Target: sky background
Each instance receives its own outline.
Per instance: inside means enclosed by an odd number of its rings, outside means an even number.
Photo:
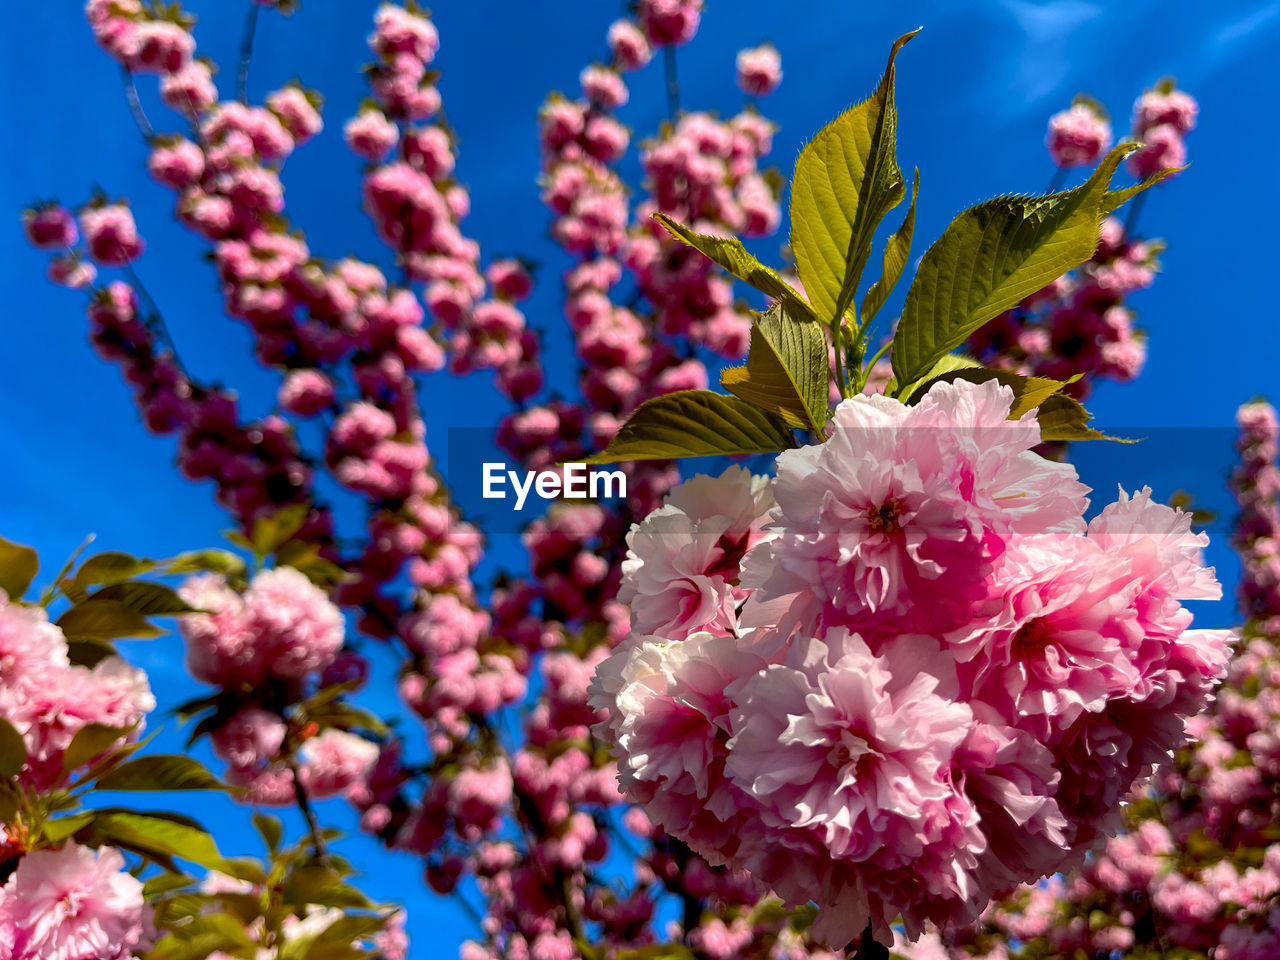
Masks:
[[[1143,0],[1028,2],[993,0],[883,3],[711,0],[697,38],[677,54],[683,107],[733,113],[743,104],[734,82],[735,51],[768,39],[783,53],[784,82],[761,110],[780,125],[770,160],[787,175],[806,136],[873,88],[893,38],[919,25],[926,27],[898,60],[899,158],[904,169],[922,168],[914,257],[965,207],[999,193],[1042,191],[1054,172],[1042,146],[1046,119],[1082,90],[1104,102],[1123,136],[1135,96],[1168,73],[1201,101],[1200,121],[1189,139],[1190,170],[1149,197],[1139,231],[1169,242],[1155,286],[1131,299],[1151,337],[1148,366],[1135,384],[1102,386],[1089,404],[1102,428],[1148,440],[1136,446],[1079,445],[1072,457],[1104,503],[1116,487],[1151,484],[1162,498],[1181,486],[1220,513],[1210,554],[1230,592],[1238,567],[1224,544],[1234,412],[1238,403],[1274,390],[1277,347],[1272,220],[1278,211],[1272,159],[1280,154],[1280,129],[1263,111],[1276,102],[1280,3]],[[227,524],[207,485],[183,482],[173,468],[174,440],[145,434],[117,369],[100,361],[87,344],[82,297],[44,281],[45,257],[23,245],[19,209],[40,197],[78,205],[98,186],[111,197],[128,196],[149,248],[137,268],[165,315],[185,361],[198,378],[233,385],[248,416],[271,409],[278,377],[250,363],[248,330],[225,317],[206,243],[171,222],[172,195],[145,174],[145,148],[129,116],[115,64],[95,47],[77,0],[15,4],[0,42],[0,222],[0,287],[8,298],[0,356],[0,535],[38,547],[49,576],[89,532],[95,547],[157,557],[217,544]],[[538,198],[536,110],[549,89],[575,94],[582,66],[606,57],[605,32],[622,7],[608,0],[440,0],[433,12],[443,42],[436,62],[446,113],[459,138],[458,175],[472,190],[472,213],[462,227],[491,256],[520,254],[545,265],[527,316],[551,335],[550,381],[572,383],[557,278],[568,262],[547,237],[548,217]],[[325,94],[325,133],[291,157],[284,172],[289,213],[316,254],[335,259],[350,253],[391,268],[360,207],[360,161],[344,148],[340,129],[366,93],[359,71],[376,3],[363,0],[305,0],[293,18],[263,12],[249,82],[253,101],[296,76]],[[424,890],[413,858],[385,855],[357,837],[348,845],[371,895],[408,902],[415,958],[446,956],[475,929],[459,910]],[[423,389],[429,444],[443,455],[447,426],[490,427],[507,407],[484,376],[460,382],[441,374]],[[162,708],[152,715],[170,749],[183,743],[162,710],[198,692],[181,671],[181,642],[172,636],[126,648],[150,673]],[[234,76],[244,2],[190,0],[199,52],[219,62],[224,97]],[[638,139],[653,132],[666,114],[660,61],[629,79],[632,102],[619,113]],[[182,798],[183,809],[202,815],[231,854],[256,852],[243,815],[222,800]],[[146,77],[142,97],[158,130],[180,130]],[[1229,601],[1196,611],[1203,626],[1229,625],[1235,617]],[[780,237],[753,244],[760,256],[776,263]],[[323,809],[340,826],[352,826],[341,805]],[[623,171],[635,184],[639,169],[633,153]]]

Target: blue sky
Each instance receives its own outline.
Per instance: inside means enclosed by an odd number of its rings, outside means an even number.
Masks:
[[[683,105],[734,112],[743,102],[732,77],[736,50],[768,38],[782,51],[785,80],[763,109],[781,125],[771,160],[787,174],[805,137],[873,87],[893,38],[923,23],[925,30],[899,58],[899,156],[904,168],[921,167],[916,256],[960,209],[998,193],[1042,191],[1053,172],[1042,145],[1045,120],[1083,89],[1104,102],[1122,134],[1136,93],[1170,73],[1201,102],[1201,122],[1190,138],[1191,170],[1149,198],[1141,231],[1170,241],[1156,286],[1132,300],[1152,338],[1147,369],[1134,385],[1102,387],[1090,404],[1102,426],[1150,439],[1138,447],[1080,447],[1075,460],[1104,501],[1117,484],[1153,483],[1159,496],[1183,486],[1226,513],[1233,409],[1244,399],[1274,390],[1277,339],[1270,220],[1277,212],[1269,161],[1280,153],[1278,127],[1259,111],[1278,94],[1273,52],[1280,37],[1280,3],[1127,0],[1113,2],[991,0],[882,3],[711,1],[696,41],[678,53]],[[41,196],[79,204],[96,184],[111,196],[129,195],[149,247],[138,269],[167,317],[184,358],[200,377],[233,384],[251,414],[270,408],[276,378],[248,362],[248,331],[225,317],[203,243],[170,222],[171,195],[146,176],[144,147],[126,111],[116,68],[95,47],[76,0],[51,0],[10,10],[0,66],[0,211],[9,211],[10,228],[0,231],[0,287],[9,299],[0,362],[1,535],[37,546],[52,569],[90,532],[98,547],[158,556],[215,544],[226,524],[208,486],[181,482],[173,468],[173,441],[144,433],[116,369],[100,362],[87,345],[81,298],[43,281],[44,258],[23,245],[18,208]],[[547,89],[575,91],[580,67],[605,55],[604,32],[622,5],[602,0],[452,2],[438,3],[440,85],[449,121],[460,136],[459,176],[472,188],[473,214],[463,225],[489,255],[518,253],[544,263],[543,282],[527,309],[531,322],[552,332],[552,382],[571,382],[556,280],[566,262],[546,237],[547,217],[537,197],[536,109]],[[389,265],[359,206],[359,163],[341,143],[341,125],[365,94],[357,68],[366,61],[373,0],[306,0],[295,17],[262,16],[249,88],[254,99],[296,76],[325,93],[325,133],[290,159],[284,174],[289,210],[316,253],[335,258],[350,253]],[[356,844],[374,896],[411,896],[411,931],[418,935],[417,957],[445,955],[470,928],[464,917],[422,891],[413,860],[374,855],[370,845]],[[446,426],[490,426],[505,407],[483,377],[458,383],[439,376],[424,389],[430,444],[443,453]],[[220,62],[226,92],[244,13],[242,2],[191,0],[200,52]],[[171,638],[134,648],[168,706],[192,693],[181,677],[179,644]],[[640,137],[653,131],[666,112],[657,63],[631,79],[632,101],[620,114]],[[233,851],[253,849],[226,806],[212,800],[200,806]],[[146,80],[143,97],[159,129],[179,129]],[[1210,556],[1229,583],[1236,569],[1220,538]],[[1226,604],[1199,612],[1207,626],[1231,622]],[[780,239],[754,244],[761,256],[775,260]]]

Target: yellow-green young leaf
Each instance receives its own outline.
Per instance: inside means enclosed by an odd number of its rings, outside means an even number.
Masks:
[[[846,111],[826,126],[803,148],[796,164],[791,190],[791,246],[795,254],[799,276],[816,313],[824,320],[838,323],[852,301],[870,251],[875,230],[886,214],[901,201],[906,190],[896,158],[896,111],[894,103],[894,61],[899,50],[915,35],[914,31],[899,38],[892,47],[886,70],[873,96]]]
[[[212,837],[204,830],[185,819],[156,813],[140,813],[114,809],[98,812],[93,821],[94,830],[115,845],[121,846],[143,855],[164,858],[180,858],[208,868],[222,870],[225,864]]]
[[[1188,165],[1175,168],[1165,168],[1139,183],[1120,190],[1108,192],[1103,204],[1103,210],[1104,214],[1110,213],[1140,193],[1173,175],[1186,170]]]
[[[701,390],[673,392],[648,400],[634,411],[605,450],[583,461],[590,464],[630,461],[775,452],[796,446],[792,430],[782,419],[738,398]]]
[[[6,719],[0,716],[0,777],[8,778],[16,776],[25,764],[27,759],[27,753],[24,739],[14,726]]]
[[[1064,381],[1040,377],[1019,375],[1008,371],[976,366],[956,369],[928,378],[919,384],[907,400],[912,403],[918,402],[936,383],[963,380],[973,383],[982,383],[993,379],[1013,390],[1014,399],[1008,419],[1017,420],[1028,412],[1036,409],[1048,399],[1079,377]]]
[[[1088,426],[1093,416],[1073,397],[1058,393],[1050,397],[1041,404],[1037,411],[1037,418],[1040,425],[1042,441],[1048,442],[1101,439],[1127,443],[1137,442],[1134,440],[1110,436]]]
[[[913,237],[916,204],[919,185],[919,169],[914,172],[911,198],[907,213],[899,229],[887,239],[883,256],[881,277],[868,288],[862,300],[859,322],[865,329],[883,306],[897,284],[908,260]]]
[[[301,529],[311,509],[311,505],[307,503],[287,506],[268,516],[258,519],[254,524],[251,537],[252,546],[258,554],[264,556],[273,552],[290,539]]]
[[[966,355],[949,353],[942,356],[935,362],[926,375],[900,388],[892,379],[886,390],[887,395],[895,396],[904,402],[909,402],[923,384],[952,371],[982,368],[982,363]]]
[[[150,623],[145,616],[119,600],[90,598],[66,610],[56,622],[70,641],[107,641],[122,637],[145,638],[162,635],[164,631]]]
[[[150,899],[182,889],[196,883],[196,878],[183,874],[162,873],[150,878],[143,884],[143,893],[145,898]]]
[[[966,340],[979,327],[1091,257],[1097,246],[1108,184],[1123,159],[1135,146],[1125,143],[1111,151],[1085,183],[1070,191],[1034,197],[1016,196],[996,198],[961,212],[924,255],[908,294],[893,343],[892,362],[897,382],[906,384],[922,377],[937,359]]]
[[[737,237],[721,237],[697,233],[659,211],[652,215],[671,235],[699,251],[734,276],[770,297],[785,303],[795,312],[803,316],[812,316],[812,310],[800,294],[773,269],[761,263],[747,251]]]
[[[95,815],[93,811],[83,811],[72,815],[45,821],[43,828],[43,836],[47,842],[56,844],[61,842],[74,834],[93,820]]]
[[[104,587],[93,594],[93,601],[115,600],[132,610],[145,616],[165,616],[197,612],[195,608],[183,601],[174,590],[162,584],[143,581],[128,581]]]
[[[246,565],[242,559],[230,551],[214,549],[180,554],[164,564],[168,572],[174,574],[197,572],[213,572],[231,575],[245,575]]]
[[[283,826],[280,818],[270,815],[256,812],[253,816],[253,822],[270,852],[274,854],[279,847],[283,837]]]
[[[95,555],[86,560],[76,572],[73,579],[75,588],[81,592],[93,585],[119,583],[148,572],[156,566],[154,561],[136,558],[128,554],[119,552],[104,552]]]
[[[12,600],[18,600],[23,596],[38,572],[39,566],[37,552],[32,548],[0,538],[0,589]]]
[[[102,724],[91,723],[77,731],[63,755],[63,769],[68,773],[86,765],[106,752],[126,737],[132,728],[128,727],[115,727]]]
[[[828,418],[831,374],[828,362],[828,342],[824,327],[813,319],[798,318],[781,301],[754,321],[747,363],[743,366],[724,369],[721,375],[721,385],[732,394],[781,417],[789,426],[821,432]]]
[[[108,772],[97,780],[96,787],[103,790],[138,791],[222,790],[226,786],[198,761],[185,755],[153,754],[133,759]]]

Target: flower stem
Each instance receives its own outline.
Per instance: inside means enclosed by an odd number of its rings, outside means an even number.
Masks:
[[[250,63],[259,12],[259,5],[253,0],[249,0],[240,46],[238,71],[237,76],[237,97],[240,102],[247,104],[247,86]]]
[[[664,51],[664,71],[666,82],[668,112],[670,121],[675,124],[679,110],[680,93],[677,74],[676,53],[674,46],[665,46]]]

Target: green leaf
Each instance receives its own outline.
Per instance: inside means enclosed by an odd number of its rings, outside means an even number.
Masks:
[[[294,536],[302,527],[311,509],[310,503],[301,503],[288,506],[255,521],[250,538],[254,549],[260,556],[269,555]]]
[[[38,572],[39,565],[37,552],[30,547],[22,545],[0,538],[0,587],[10,600],[18,600],[23,596]]]
[[[143,890],[144,897],[150,899],[182,889],[195,884],[196,878],[183,874],[163,873],[150,878],[144,883]]]
[[[148,617],[174,615],[197,612],[195,608],[183,601],[175,591],[163,584],[143,581],[128,581],[114,584],[103,588],[94,593],[90,599],[93,603],[108,600],[116,601],[131,610]]]
[[[43,834],[46,841],[55,844],[61,842],[74,834],[93,820],[95,815],[93,811],[82,811],[82,812],[68,816],[45,821],[43,828]]]
[[[1076,399],[1061,393],[1048,397],[1038,408],[1037,416],[1041,429],[1041,437],[1044,442],[1103,439],[1126,443],[1138,442],[1134,440],[1110,436],[1088,426],[1093,417]]]
[[[803,316],[812,317],[812,309],[796,290],[774,270],[761,263],[747,251],[737,237],[721,237],[697,233],[660,212],[651,215],[673,236],[702,253],[734,276],[775,300],[786,303],[793,311]]]
[[[125,637],[144,638],[162,635],[164,631],[149,622],[145,616],[119,600],[90,598],[66,610],[56,622],[69,640],[86,641],[102,641]]]
[[[183,859],[211,869],[224,871],[227,862],[221,855],[213,838],[202,828],[185,818],[153,812],[143,813],[113,809],[98,812],[93,821],[94,829],[110,842],[147,856]]]
[[[126,553],[110,551],[97,554],[87,559],[76,572],[73,578],[74,588],[82,593],[90,586],[102,584],[116,584],[141,575],[153,569],[156,565],[154,561],[136,558]]]
[[[208,790],[225,790],[225,785],[198,761],[185,755],[165,754],[153,754],[133,759],[110,771],[97,781],[97,788],[103,790],[134,791]]]
[[[1079,375],[1065,381],[1048,378],[1021,375],[1007,371],[983,367],[973,362],[929,377],[912,386],[912,392],[899,397],[905,402],[916,403],[937,383],[963,380],[973,383],[982,383],[993,379],[1013,390],[1014,398],[1009,417],[1012,421],[1020,418],[1026,413],[1036,409],[1048,399],[1076,380],[1081,379]],[[948,354],[943,360],[956,356]]]
[[[255,812],[253,816],[253,822],[263,839],[270,852],[274,855],[278,849],[283,837],[283,828],[281,820],[274,816]]]
[[[132,728],[114,727],[96,723],[91,723],[77,731],[63,755],[63,770],[69,773],[85,765],[108,751],[127,736]]]
[[[0,777],[6,778],[15,777],[25,764],[27,759],[27,753],[24,739],[18,731],[7,719],[0,717]]]
[[[248,936],[241,921],[227,914],[205,913],[186,919],[170,933],[162,938],[151,951],[147,953],[148,960],[203,960],[216,951],[237,955],[257,950],[257,946]]]
[[[899,229],[887,239],[883,256],[881,277],[870,286],[863,297],[860,314],[860,323],[865,330],[882,307],[898,283],[908,259],[913,237],[916,205],[919,185],[919,169],[914,172],[911,199],[907,213]]]
[[[721,375],[721,385],[732,394],[780,417],[793,427],[821,432],[829,416],[829,389],[831,380],[827,337],[822,325],[812,319],[797,318],[779,302],[753,322],[750,348],[746,366],[726,368]]]
[[[816,313],[823,319],[838,324],[853,300],[877,228],[887,212],[901,202],[906,190],[896,158],[896,111],[894,103],[894,61],[898,52],[916,33],[902,35],[892,47],[885,72],[873,96],[841,114],[806,144],[797,161],[791,189],[791,246],[795,254],[799,276]]]
[[[91,668],[106,658],[117,654],[116,648],[108,641],[83,639],[68,642],[68,655],[70,663]]]
[[[1032,197],[1018,196],[996,198],[962,212],[926,252],[909,291],[893,344],[892,363],[897,382],[906,384],[923,376],[937,359],[966,340],[979,327],[1091,257],[1096,249],[1108,184],[1122,160],[1135,146],[1125,143],[1111,151],[1087,181],[1071,191]]]
[[[244,575],[247,571],[244,561],[234,553],[225,550],[212,549],[183,553],[165,563],[167,572],[173,574],[200,572],[211,572],[235,576]]]
[[[1107,214],[1117,209],[1133,197],[1173,175],[1187,169],[1187,165],[1175,168],[1165,168],[1139,183],[1120,190],[1108,192],[1103,203],[1103,213]]]
[[[782,419],[736,397],[698,390],[672,392],[649,400],[635,410],[605,451],[583,461],[592,464],[642,460],[774,452],[796,446],[792,431]]]

